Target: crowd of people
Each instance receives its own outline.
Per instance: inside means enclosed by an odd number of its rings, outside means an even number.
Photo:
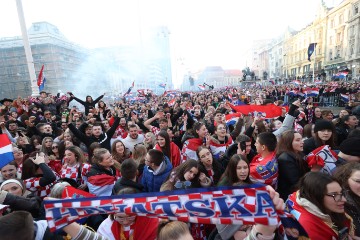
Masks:
[[[87,192],[93,196],[105,196],[169,191],[183,189],[246,185],[257,183],[265,184],[276,209],[286,209],[295,216],[308,235],[310,239],[360,239],[360,105],[357,99],[360,83],[340,83],[336,86],[339,93],[355,95],[344,106],[338,115],[323,107],[311,97],[299,97],[289,93],[295,89],[300,91],[305,86],[285,85],[247,88],[232,87],[199,92],[179,92],[158,96],[149,94],[141,101],[131,101],[125,98],[114,101],[107,101],[104,94],[94,99],[88,95],[83,101],[71,92],[61,96],[42,91],[39,97],[8,99],[1,100],[0,129],[11,141],[14,160],[1,168],[0,191],[0,204],[9,205],[0,218],[0,239],[63,239],[67,236],[73,239],[238,239],[277,239],[280,235],[279,226],[253,225],[214,225],[162,220],[119,213],[93,216],[80,223],[71,223],[60,232],[50,232],[45,220],[44,199],[61,198],[64,189],[68,186]],[[234,105],[279,106],[282,114],[272,119],[265,118],[260,114],[240,114],[233,123],[227,117],[236,112]],[[332,88],[321,85],[321,97],[327,98]],[[286,229],[287,233],[296,238],[299,233],[294,229]]]

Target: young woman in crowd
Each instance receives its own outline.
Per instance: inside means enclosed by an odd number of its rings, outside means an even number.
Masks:
[[[16,144],[18,147],[18,148],[22,150],[24,154],[30,154],[34,149],[30,143],[30,139],[26,136],[19,136],[16,140]]]
[[[52,150],[51,145],[52,147],[53,139],[50,137],[44,137],[42,141],[42,145],[41,152],[45,153],[48,157],[49,156],[52,154]]]
[[[277,189],[282,199],[286,200],[290,194],[294,192],[296,185],[300,179],[305,173],[309,171],[307,163],[304,159],[303,148],[303,142],[301,134],[292,130],[288,130],[282,134],[279,141],[277,145],[277,156],[279,173],[278,178],[278,185]]]
[[[157,240],[193,240],[193,238],[190,233],[188,225],[186,223],[178,221],[165,221],[159,224],[159,226],[157,236]]]
[[[19,173],[18,175],[17,169],[18,167],[16,162],[15,161],[11,161],[11,162],[4,166],[0,169],[1,175],[0,183],[1,183],[6,180],[11,179],[18,178]]]
[[[25,160],[23,166],[23,170],[21,178],[24,182],[27,190],[28,190],[43,199],[45,197],[50,193],[52,184],[56,181],[56,176],[49,166],[45,162],[46,155],[41,152],[37,153],[35,157],[31,157]]]
[[[218,184],[218,186],[232,186],[236,184],[238,185],[242,185],[251,184],[252,182],[249,177],[250,169],[249,162],[239,154],[236,154],[231,157],[226,169],[221,178]]]
[[[174,168],[180,165],[181,157],[181,153],[179,147],[174,143],[170,140],[169,134],[165,130],[161,130],[156,137],[157,142],[154,148],[163,152],[165,156],[167,156],[169,159]]]
[[[315,136],[305,140],[303,149],[304,148],[303,152],[307,155],[308,154],[317,148],[324,145],[329,145],[333,150],[335,146],[334,140],[335,136],[335,128],[331,121],[323,120],[318,120],[315,124],[314,130],[314,134]]]
[[[120,163],[126,159],[130,157],[130,153],[129,149],[127,149],[121,140],[115,140],[112,144],[111,150],[111,154],[112,154],[114,160]]]
[[[339,167],[336,171],[334,177],[340,184],[344,191],[345,196],[346,200],[345,207],[345,212],[351,216],[353,220],[353,224],[355,225],[355,236],[360,237],[360,162],[351,162]]]
[[[15,196],[19,196],[27,199],[12,197],[12,200],[9,205],[10,205],[11,211],[24,210],[25,210],[31,213],[33,217],[39,217],[39,212],[41,203],[41,199],[39,197],[35,196],[30,192],[26,189],[24,182],[20,179],[19,179],[13,178],[15,179],[9,179],[3,182],[0,186],[0,192],[5,191]]]
[[[319,172],[309,172],[301,179],[299,184],[300,188],[299,190],[290,195],[287,201],[287,205],[291,211],[292,215],[294,215],[307,233],[310,239],[347,239],[346,235],[354,236],[354,230],[351,218],[345,213],[344,209],[346,200],[344,190],[336,180],[331,176],[327,174]]]
[[[149,132],[144,135],[144,144],[147,150],[153,149],[155,147],[156,143],[156,136],[151,132]]]
[[[199,168],[200,172],[205,173],[206,176],[211,179],[212,185],[217,185],[222,173],[223,173],[224,169],[220,163],[215,159],[214,159],[213,155],[210,150],[207,147],[201,146],[197,149],[197,153],[199,164]]]
[[[231,145],[233,144],[233,140],[231,136],[227,133],[227,129],[225,124],[217,124],[217,126],[215,126],[215,134],[211,137],[210,142],[210,148],[213,155],[216,160],[218,160],[222,158],[225,153],[227,148]]]
[[[210,137],[207,129],[204,123],[198,122],[196,122],[193,127],[193,132],[194,138],[191,138],[185,141],[183,145],[182,152],[182,162],[187,161],[185,160],[191,159],[198,160],[198,158],[196,154],[196,150],[201,146],[204,145],[209,146],[210,142]],[[186,124],[186,122],[183,123]]]
[[[98,196],[110,196],[114,185],[119,175],[118,171],[115,167],[115,162],[112,156],[108,150],[103,148],[99,148],[94,150],[93,156],[92,165],[86,177],[88,178],[87,185],[89,189],[89,192]]]
[[[310,124],[306,124],[303,129],[303,140],[309,139],[310,138],[314,136],[315,136],[314,131],[314,126],[316,126],[312,123],[308,123]]]
[[[66,147],[64,161],[64,165],[63,165],[60,177],[63,178],[71,179],[77,185],[79,189],[83,190],[86,189],[87,185],[87,175],[92,165],[85,163],[85,157],[83,152],[79,147],[75,146],[72,146],[67,148]]]

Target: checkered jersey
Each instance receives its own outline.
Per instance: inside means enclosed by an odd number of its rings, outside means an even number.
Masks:
[[[154,127],[156,126],[151,126],[150,130],[156,137],[160,131],[160,128]]]
[[[40,186],[40,177],[34,177],[24,180],[24,184],[25,184],[27,190],[33,193],[34,193],[42,199],[50,194],[51,190],[51,188],[53,185],[53,183],[45,186],[44,187]]]
[[[78,175],[79,163],[74,166],[70,167],[71,166],[67,166],[61,170],[60,178],[69,178],[74,180],[77,181]],[[92,165],[85,163],[81,165],[81,184],[86,184],[87,182],[87,178],[86,176],[89,171]]]

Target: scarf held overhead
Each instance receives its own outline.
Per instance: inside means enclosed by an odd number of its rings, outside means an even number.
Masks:
[[[152,217],[196,223],[211,224],[227,224],[250,225],[257,223],[267,225],[277,225],[280,220],[279,216],[275,209],[269,194],[264,185],[254,184],[254,185],[230,187],[191,189],[171,191],[156,193],[146,193],[104,197],[54,200],[45,200],[46,217],[51,231],[59,229],[79,219],[93,215],[119,213],[121,212],[130,215],[135,215]]]
[[[282,115],[282,108],[278,106],[272,104],[268,105],[249,105],[235,106],[230,104],[230,106],[233,110],[237,112],[241,112],[242,114],[247,115],[250,113],[254,113],[255,112],[258,114],[255,114],[261,116],[267,119],[275,118],[278,117]]]

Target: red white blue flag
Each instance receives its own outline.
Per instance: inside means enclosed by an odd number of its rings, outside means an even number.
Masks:
[[[42,65],[40,72],[38,76],[37,84],[39,88],[39,91],[42,91],[43,90],[45,85],[46,79],[44,75],[44,65]]]
[[[0,134],[0,168],[4,167],[6,165],[10,162],[14,160],[13,152],[11,143],[7,135],[5,134]]]
[[[200,84],[199,83],[198,88],[203,91],[205,90],[205,86]]]
[[[166,86],[166,83],[162,83],[158,85],[160,86],[158,87],[164,88],[165,90]]]
[[[129,94],[130,94],[131,91],[134,87],[134,80],[131,86],[128,90],[124,95],[125,96]]]

